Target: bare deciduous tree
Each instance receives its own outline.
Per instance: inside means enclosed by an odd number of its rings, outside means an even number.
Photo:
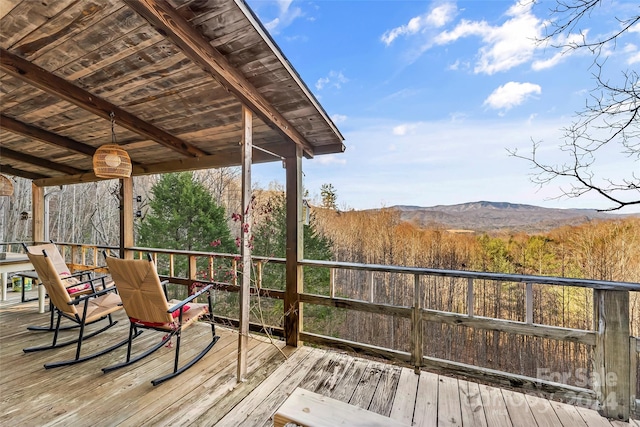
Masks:
[[[551,16],[545,36],[540,42],[568,52],[579,50],[588,52],[594,57],[590,70],[596,83],[586,101],[585,108],[577,112],[576,120],[564,129],[564,140],[559,147],[568,158],[564,163],[550,164],[540,158],[539,153],[540,143],[534,141],[531,154],[521,155],[515,150],[510,150],[511,155],[529,161],[536,171],[532,176],[532,182],[541,186],[546,185],[558,178],[567,178],[570,182],[569,188],[561,188],[561,197],[575,198],[591,192],[597,193],[610,203],[608,210],[617,210],[626,206],[640,204],[640,76],[635,69],[617,70],[612,74],[607,68],[607,60],[615,51],[623,36],[635,31],[635,27],[640,21],[640,8],[631,4],[619,10],[626,16],[615,16],[619,26],[612,32],[592,38],[587,29],[595,9],[607,7],[607,0],[557,0],[554,8],[550,10]],[[614,177],[597,167],[597,159],[607,152],[614,152],[627,158],[631,166],[630,172]]]

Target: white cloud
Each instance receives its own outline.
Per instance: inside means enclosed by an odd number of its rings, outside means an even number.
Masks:
[[[336,124],[342,123],[346,121],[348,116],[339,114],[335,114],[331,116],[332,121]]]
[[[419,33],[428,28],[438,28],[442,27],[451,21],[457,10],[455,3],[447,2],[438,5],[425,14],[411,18],[407,24],[386,31],[381,37],[381,41],[388,46],[397,38],[401,36],[412,35]]]
[[[296,19],[304,15],[300,7],[291,7],[292,1],[294,0],[277,0],[277,4],[279,13],[278,17],[265,24],[266,29],[273,34],[277,34],[285,27],[291,24]]]
[[[541,88],[538,84],[528,83],[509,82],[499,87],[485,100],[483,104],[493,109],[508,110],[513,107],[521,104],[532,96],[541,94]]]
[[[478,58],[474,68],[475,73],[493,74],[497,72],[505,71],[532,60],[537,47],[536,40],[541,38],[543,22],[531,12],[532,2],[519,1],[509,8],[505,15],[510,18],[498,26],[493,26],[485,21],[478,21],[462,20],[451,30],[441,32],[433,40],[434,44],[442,45],[451,43],[465,37],[473,36],[482,38],[483,44],[478,51]],[[550,61],[546,66],[552,66]]]
[[[315,159],[319,164],[324,165],[328,165],[332,164],[339,165],[344,165],[348,162],[347,161],[346,157],[341,155],[340,156],[333,154],[329,154],[331,155],[322,155],[314,157],[314,161]]]
[[[420,124],[416,123],[404,123],[406,124],[401,124],[394,127],[393,126],[392,133],[395,135],[400,136],[404,136],[409,134],[413,134]]]
[[[345,82],[346,84],[349,80],[344,76],[342,72],[338,72],[331,70],[327,77],[323,77],[317,80],[315,86],[317,90],[321,90],[327,86],[337,88],[335,89],[340,89]]]
[[[630,65],[640,62],[640,52],[637,47],[637,46],[631,43],[629,43],[624,46],[623,53],[629,56],[626,60],[627,64]]]

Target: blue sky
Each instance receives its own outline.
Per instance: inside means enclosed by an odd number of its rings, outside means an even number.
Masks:
[[[367,209],[403,204],[423,206],[446,205],[482,200],[520,203],[559,208],[609,208],[602,197],[587,195],[578,199],[557,199],[562,181],[540,188],[530,182],[531,166],[526,161],[509,156],[507,149],[516,149],[523,154],[530,152],[532,140],[541,142],[540,154],[547,162],[565,162],[565,158],[557,148],[562,141],[562,128],[570,125],[577,111],[583,108],[590,91],[595,85],[589,67],[594,59],[585,52],[564,52],[535,42],[544,34],[544,25],[556,1],[542,1],[533,6],[530,1],[355,1],[247,0],[249,4],[345,137],[346,153],[303,160],[304,184],[313,198],[325,182],[336,187],[340,208]],[[637,0],[605,1],[582,26],[589,36],[608,34],[620,26],[614,17],[638,14]],[[620,70],[640,68],[640,27],[620,38],[616,50],[608,53],[607,65],[618,79]],[[609,177],[627,176],[640,171],[639,162],[612,150],[598,158],[597,167]],[[273,181],[284,183],[284,172],[278,163],[254,166],[253,179],[263,188]],[[623,213],[639,212],[628,207]]]

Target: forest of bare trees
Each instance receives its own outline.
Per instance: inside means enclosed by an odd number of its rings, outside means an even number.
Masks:
[[[562,227],[543,235],[529,235],[522,233],[489,235],[457,234],[441,229],[418,229],[411,224],[400,222],[398,213],[388,208],[374,212],[339,212],[324,209],[316,212],[319,230],[331,240],[335,260],[341,261],[448,269],[596,279],[640,283],[640,218],[630,218],[613,221],[595,221],[578,226]],[[573,384],[582,380],[575,372],[591,372],[591,348],[585,345],[497,332],[477,330],[465,327],[428,323],[425,327],[425,355],[536,377],[541,368],[554,372],[571,372],[574,376],[563,379]],[[534,323],[593,331],[593,291],[585,288],[534,285]],[[344,320],[344,328],[322,325],[315,332],[405,351],[410,342],[409,320],[349,311],[340,313]],[[475,284],[475,313],[479,316],[518,321],[525,321],[525,289],[522,283],[501,283],[493,281]],[[460,279],[433,277],[421,282],[424,308],[457,313],[466,313],[467,281]],[[412,277],[399,277],[376,273],[373,279],[375,302],[411,306],[413,299]],[[366,279],[364,272],[342,270],[335,280],[336,293],[344,297],[367,300]],[[640,292],[632,292],[630,312],[631,331],[634,336],[640,335]]]

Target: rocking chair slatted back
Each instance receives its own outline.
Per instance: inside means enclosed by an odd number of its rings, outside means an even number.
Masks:
[[[122,298],[124,308],[128,316],[145,322],[161,324],[170,324],[175,320],[168,311],[170,307],[163,290],[162,285],[157,274],[155,264],[146,260],[128,260],[122,263],[119,259],[107,258],[107,263],[112,277]]]

